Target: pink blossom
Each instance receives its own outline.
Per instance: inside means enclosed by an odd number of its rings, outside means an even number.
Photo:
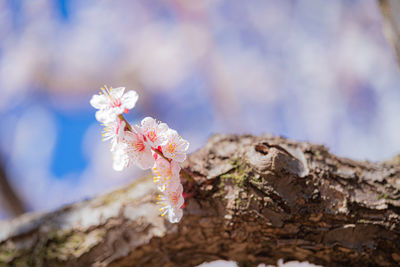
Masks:
[[[135,130],[140,133],[145,137],[146,142],[148,142],[153,148],[157,148],[159,146],[163,145],[167,140],[166,134],[168,130],[168,125],[164,123],[160,123],[155,120],[154,118],[150,117],[145,117],[141,122],[141,126],[134,126]]]
[[[179,164],[175,160],[170,162],[162,157],[157,157],[155,164],[153,168],[153,173],[155,174],[154,181],[157,185],[157,187],[161,192],[168,191],[172,191],[176,189],[180,183],[180,172],[181,168]]]
[[[113,153],[113,168],[118,171],[120,171],[132,164],[135,164],[142,169],[147,169],[151,168],[154,164],[154,160],[151,149],[144,141],[141,135],[135,132],[125,131],[124,139],[120,140],[120,142],[114,146]]]
[[[135,132],[126,131],[124,141],[127,145],[126,149],[129,156],[130,163],[131,161],[138,165],[142,169],[147,169],[151,168],[154,164],[154,160],[150,146],[144,141],[143,136]]]
[[[183,139],[178,134],[175,130],[169,129],[166,134],[167,141],[162,147],[161,145],[162,151],[165,157],[175,160],[178,162],[183,162],[186,158],[186,153],[188,149],[189,145],[189,142]]]
[[[183,213],[182,209],[181,208],[184,203],[184,199],[182,195],[183,189],[182,185],[180,183],[177,188],[173,191],[166,191],[162,194],[158,196],[157,200],[158,200],[157,204],[161,204],[162,206],[160,209],[162,217],[163,216],[168,215],[168,218],[171,223],[175,223],[179,222],[182,217]]]

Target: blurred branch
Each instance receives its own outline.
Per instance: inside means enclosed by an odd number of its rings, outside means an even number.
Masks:
[[[383,31],[386,37],[394,49],[397,57],[398,62],[400,65],[400,1],[396,0],[379,0],[380,7],[383,17]]]
[[[25,212],[25,208],[24,205],[10,184],[7,178],[5,170],[1,161],[0,162],[0,202],[2,205],[7,211],[9,213],[15,216],[19,215]]]

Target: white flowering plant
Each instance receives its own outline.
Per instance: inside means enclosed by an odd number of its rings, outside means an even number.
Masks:
[[[182,171],[180,164],[186,159],[186,153],[189,146],[189,142],[185,140],[174,130],[168,127],[166,123],[157,122],[154,118],[147,117],[142,120],[140,125],[131,126],[123,116],[123,113],[128,113],[135,105],[138,99],[138,94],[132,90],[126,92],[124,87],[113,88],[105,86],[101,88],[100,93],[95,95],[91,98],[90,103],[94,108],[99,109],[96,113],[96,119],[105,126],[103,136],[103,140],[109,140],[111,143],[111,151],[113,158],[113,167],[116,171],[120,171],[131,165],[136,165],[142,169],[152,169],[154,176],[154,181],[160,194],[157,198],[157,204],[162,205],[160,209],[162,216],[166,215],[171,223],[176,223],[180,221],[183,215],[182,206],[184,205],[183,188],[180,178]]]

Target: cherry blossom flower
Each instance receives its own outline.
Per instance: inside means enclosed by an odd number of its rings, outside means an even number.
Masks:
[[[165,216],[167,213],[168,217],[168,218],[171,223],[175,223],[179,222],[182,217],[183,213],[182,209],[181,208],[184,203],[184,199],[182,195],[183,189],[182,185],[180,183],[177,188],[173,191],[166,191],[162,194],[157,197],[158,202],[156,203],[163,205],[160,209],[161,213],[161,216]]]
[[[169,129],[167,124],[157,122],[154,118],[150,117],[145,117],[141,122],[141,126],[134,126],[135,130],[143,135],[144,135],[145,139],[153,148],[157,148],[159,146],[164,145],[167,140],[165,133],[166,134],[168,130]]]
[[[180,164],[173,160],[170,162],[162,157],[157,157],[155,164],[153,168],[153,173],[155,174],[154,181],[157,185],[157,187],[161,192],[168,191],[172,191],[176,189],[180,183],[180,171],[181,169]]]
[[[128,152],[130,162],[134,162],[142,169],[148,169],[153,167],[155,161],[151,150],[150,146],[144,141],[143,136],[135,132],[126,131],[123,142],[127,144],[127,154]]]
[[[124,94],[125,87],[121,87],[115,88],[104,86],[104,88],[101,88],[102,92],[101,91],[99,95],[95,95],[91,98],[90,103],[94,108],[99,109],[96,113],[96,119],[101,122],[108,123],[114,121],[118,115],[128,111],[134,107],[138,98],[136,91],[130,90]]]
[[[123,139],[118,143],[117,143],[112,151],[113,153],[113,168],[118,171],[120,171],[127,167],[132,163],[138,165],[142,169],[148,169],[154,166],[154,160],[151,149],[144,141],[141,135],[135,132],[125,131],[125,135]]]
[[[169,129],[168,124],[157,122],[153,117],[147,117],[142,120],[140,125],[131,126],[123,117],[121,113],[127,112],[135,106],[138,96],[135,91],[130,91],[124,94],[125,87],[121,87],[113,89],[105,86],[99,95],[94,95],[89,103],[98,110],[95,118],[105,125],[103,133],[103,141],[107,140],[111,140],[111,150],[113,158],[113,167],[116,171],[120,171],[129,166],[133,163],[143,169],[153,168],[154,180],[162,194],[158,196],[158,204],[163,205],[160,209],[162,217],[166,215],[171,223],[176,223],[180,221],[183,215],[182,209],[184,204],[183,191],[183,187],[180,181],[180,176],[181,168],[179,163],[184,161],[189,145],[188,141],[181,138],[175,130]]]
[[[167,141],[162,147],[161,145],[162,151],[165,157],[175,160],[178,162],[183,162],[186,158],[186,150],[187,152],[189,146],[189,142],[183,139],[178,134],[175,130],[169,129],[166,134]]]
[[[123,140],[125,133],[125,129],[126,123],[118,118],[116,120],[105,125],[102,136],[103,136],[103,141],[106,141],[111,139],[111,151],[114,151],[116,146],[119,142]]]

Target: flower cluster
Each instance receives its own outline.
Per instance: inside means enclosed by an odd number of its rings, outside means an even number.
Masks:
[[[186,154],[189,144],[186,140],[182,139],[176,131],[169,128],[167,124],[156,121],[154,118],[147,117],[142,120],[140,125],[131,126],[123,117],[123,113],[128,113],[135,105],[139,95],[133,90],[124,93],[125,89],[124,87],[113,88],[105,86],[101,90],[100,94],[94,95],[90,101],[91,105],[98,110],[96,113],[96,119],[104,124],[103,140],[111,140],[111,150],[113,157],[113,169],[120,171],[133,164],[138,166],[142,169],[152,169],[154,176],[154,180],[158,189],[161,193],[157,198],[158,202],[161,206],[160,210],[162,216],[167,215],[170,222],[175,223],[179,222],[182,217],[182,205],[184,204],[183,189],[180,179],[181,168],[179,163],[183,162],[186,158]]]

